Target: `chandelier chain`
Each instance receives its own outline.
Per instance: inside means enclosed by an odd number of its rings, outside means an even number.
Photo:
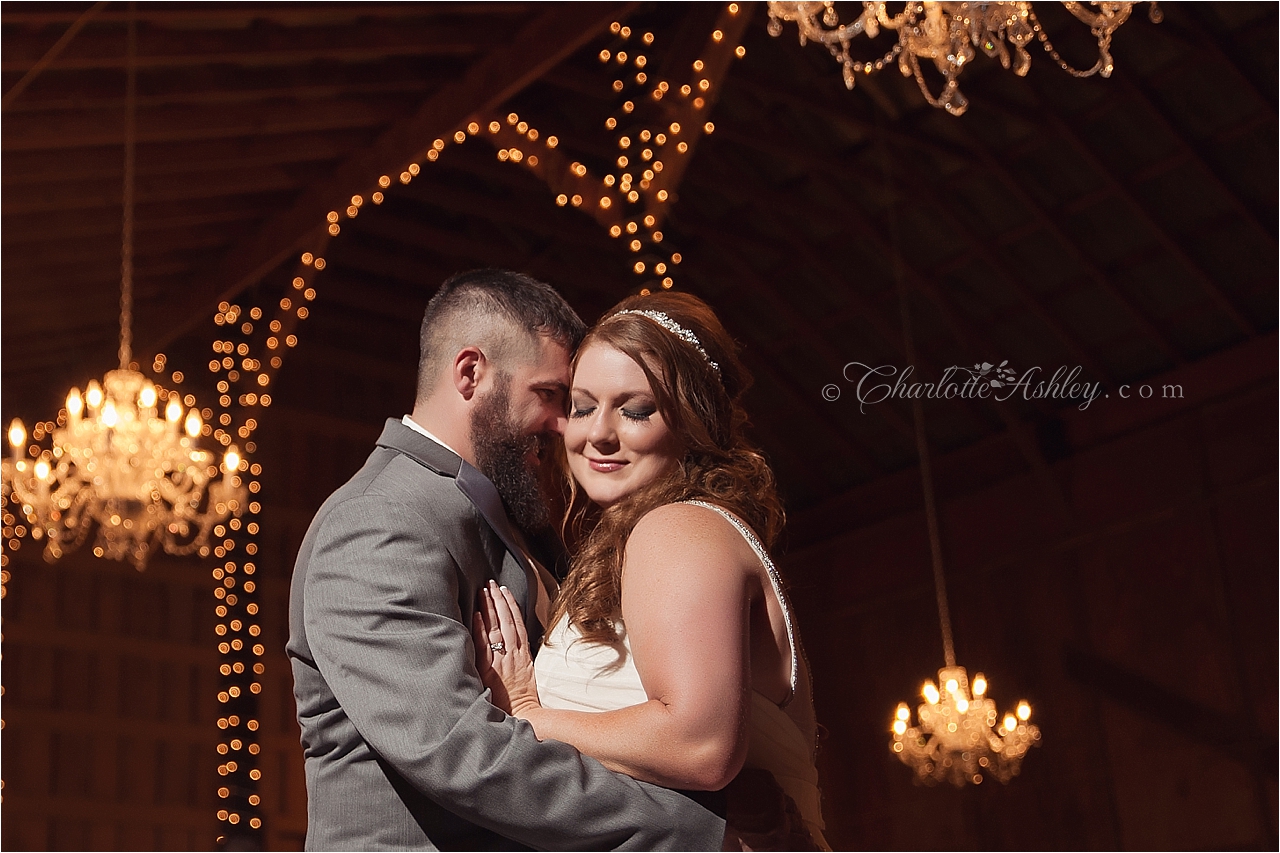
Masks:
[[[922,403],[918,397],[911,400],[913,423],[921,476],[938,614],[946,667],[956,667],[951,623],[944,573],[940,535],[932,476],[931,458],[926,435]],[[897,208],[892,197],[893,185],[890,161],[883,134],[879,134],[885,191],[889,194],[888,225],[890,232],[890,244],[894,249],[892,257],[895,285],[898,297],[903,333],[904,348],[908,364],[916,366],[917,358],[900,246]]]
[[[123,189],[123,205],[120,319],[120,342],[119,351],[120,369],[127,370],[132,359],[133,257],[134,203],[136,128],[136,4],[130,1],[127,34],[125,146]]]

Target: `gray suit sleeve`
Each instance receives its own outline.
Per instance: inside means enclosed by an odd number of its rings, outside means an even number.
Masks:
[[[492,706],[475,668],[468,614],[458,611],[458,567],[430,524],[411,509],[378,495],[364,495],[334,506],[318,532],[305,582],[305,627],[314,661],[350,720],[373,750],[428,797],[467,820],[536,849],[715,850],[721,849],[724,822],[679,794],[616,774],[562,742],[539,742],[530,726]]]

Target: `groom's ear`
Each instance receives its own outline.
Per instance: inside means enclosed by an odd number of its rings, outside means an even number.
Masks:
[[[478,347],[468,346],[458,351],[452,364],[452,378],[455,389],[464,400],[471,401],[483,381],[491,366],[484,354]]]

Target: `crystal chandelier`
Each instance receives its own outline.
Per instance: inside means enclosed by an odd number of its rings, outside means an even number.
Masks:
[[[209,483],[218,473],[213,454],[196,446],[197,437],[206,431],[193,397],[188,396],[186,416],[178,394],[157,387],[131,366],[132,254],[136,68],[133,61],[134,31],[130,26],[124,183],[120,349],[120,368],[107,373],[102,384],[91,380],[83,396],[73,387],[55,424],[42,422],[33,427],[33,440],[50,439],[49,446],[27,445],[27,431],[20,420],[13,420],[8,436],[13,456],[0,467],[1,506],[11,498],[18,506],[33,539],[45,541],[44,556],[51,563],[83,543],[96,522],[98,532],[93,550],[96,556],[129,561],[141,571],[155,546],[172,554],[209,553],[208,537],[216,523],[242,511],[245,495],[238,473],[243,460],[234,446],[224,454],[222,479]],[[10,548],[25,534],[25,525],[4,521],[13,534]]]
[[[938,671],[938,684],[925,680],[921,692],[924,701],[917,706],[918,725],[912,725],[910,706],[899,702],[890,728],[892,733],[891,751],[905,764],[914,770],[917,782],[932,784],[945,780],[960,788],[967,783],[981,784],[984,772],[1005,784],[1020,772],[1021,761],[1030,747],[1040,742],[1039,728],[1030,722],[1031,706],[1025,701],[1019,701],[1014,710],[1000,718],[994,701],[987,696],[988,682],[983,674],[977,673],[970,684],[966,669],[956,664],[942,563],[940,538],[933,492],[930,459],[924,433],[922,408],[917,398],[912,405],[921,472],[940,627],[942,635],[945,666]]]
[[[915,771],[918,780],[929,784],[946,780],[959,787],[968,782],[981,784],[983,771],[1005,783],[1018,774],[1023,756],[1040,738],[1038,727],[1029,722],[1031,710],[1027,701],[1018,702],[1015,711],[1006,713],[997,725],[998,715],[994,701],[986,696],[987,682],[981,673],[976,674],[971,686],[964,667],[950,665],[939,670],[938,681],[942,690],[931,681],[925,681],[922,691],[924,702],[917,707],[919,725],[910,725],[911,710],[906,703],[899,703],[892,726],[893,740],[891,748],[898,757]]]
[[[801,45],[811,40],[824,45],[843,67],[844,83],[853,90],[857,73],[871,75],[896,59],[903,77],[914,77],[927,102],[959,117],[969,105],[958,87],[957,77],[976,56],[976,48],[1022,77],[1029,71],[1031,58],[1026,48],[1038,41],[1063,70],[1076,77],[1110,76],[1114,66],[1109,50],[1113,33],[1129,18],[1133,2],[1062,3],[1069,13],[1087,25],[1097,41],[1098,57],[1091,69],[1078,70],[1064,60],[1050,40],[1029,2],[907,2],[899,14],[889,15],[886,2],[863,2],[861,14],[851,23],[843,24],[832,0],[812,2],[768,2],[770,35],[781,35],[784,20],[797,23]],[[874,39],[883,28],[897,32],[897,42],[883,56],[869,60],[855,60],[849,53],[850,42],[861,33]],[[931,60],[945,82],[938,97],[932,94],[922,71],[922,60]],[[1149,18],[1157,24],[1163,16],[1155,2],[1150,3]]]

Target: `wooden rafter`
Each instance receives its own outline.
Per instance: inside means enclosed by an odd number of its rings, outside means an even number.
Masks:
[[[1225,294],[1202,265],[1188,254],[1162,223],[1158,222],[1146,205],[1134,195],[1109,166],[1098,158],[1080,138],[1075,129],[1041,101],[1036,117],[1052,128],[1106,183],[1114,195],[1126,202],[1139,216],[1145,225],[1150,228],[1160,244],[1192,277],[1215,306],[1247,337],[1255,336],[1255,329]]]
[[[405,165],[424,155],[436,138],[447,137],[460,128],[471,113],[495,109],[602,30],[608,22],[629,12],[631,5],[593,3],[550,7],[524,26],[507,42],[471,64],[463,78],[427,99],[414,114],[394,124],[371,145],[349,156],[325,182],[314,185],[288,209],[271,217],[256,233],[232,246],[213,274],[191,286],[179,306],[139,306],[137,327],[138,351],[159,348],[182,334],[221,301],[242,291],[323,233],[325,212],[355,194],[368,192],[380,174],[397,174]]]

